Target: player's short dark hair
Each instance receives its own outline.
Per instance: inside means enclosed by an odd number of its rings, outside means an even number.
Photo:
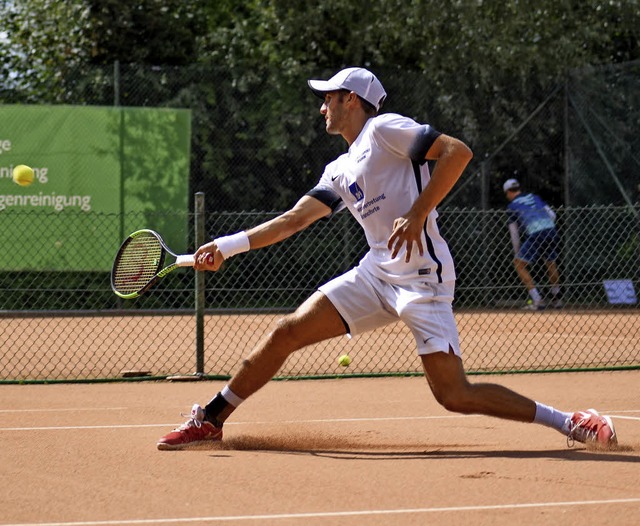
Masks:
[[[371,115],[373,116],[377,115],[378,111],[373,104],[370,103],[363,98],[359,96],[358,97],[362,105],[363,109],[367,115]]]
[[[360,96],[356,94],[356,95],[359,100],[364,111],[368,115],[373,116],[377,115],[378,111],[373,104],[370,103]],[[352,92],[346,89],[342,89],[338,92],[345,95],[347,95]]]

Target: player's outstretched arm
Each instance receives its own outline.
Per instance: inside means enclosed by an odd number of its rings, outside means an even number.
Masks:
[[[219,238],[200,247],[195,254],[196,263],[194,267],[198,270],[210,270],[217,271],[225,259],[230,258],[228,249],[225,245],[231,240],[233,251],[233,244],[244,244],[243,248],[235,251],[230,255],[251,249],[262,248],[280,242],[305,229],[313,223],[331,213],[331,208],[311,196],[303,196],[291,209],[273,219],[245,231],[223,238]],[[213,257],[213,261],[208,257],[210,253]]]
[[[303,196],[290,210],[267,222],[247,230],[250,241],[251,249],[262,248],[280,242],[305,229],[318,220],[329,215],[332,211],[329,207],[317,199],[309,196]]]

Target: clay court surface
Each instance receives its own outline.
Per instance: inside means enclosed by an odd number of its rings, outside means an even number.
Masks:
[[[564,437],[552,429],[479,416],[465,416],[448,413],[436,404],[421,377],[381,378],[272,382],[239,408],[225,427],[225,441],[215,446],[175,452],[157,451],[156,439],[183,421],[180,412],[188,412],[193,402],[206,403],[223,384],[219,382],[165,382],[35,385],[0,385],[0,524],[123,525],[149,524],[318,525],[453,525],[560,524],[564,526],[592,524],[638,525],[640,516],[640,371],[474,376],[471,381],[495,381],[561,409],[572,410],[594,407],[613,415],[621,444],[616,451],[597,451],[580,444],[568,449]]]
[[[195,319],[194,315],[137,316],[22,316],[16,317],[0,317],[0,380],[63,380],[115,378],[124,370],[148,371],[154,376],[193,373],[195,364]],[[456,312],[465,367],[472,371],[544,370],[622,366],[638,366],[640,312],[636,310],[599,312],[567,309],[534,313],[519,310],[486,312]],[[341,375],[345,372],[336,362],[340,354],[347,352],[354,358],[348,373],[421,372],[420,362],[416,359],[414,338],[404,324],[398,323],[351,339],[339,338],[319,343],[291,356],[279,373],[284,376],[317,375]],[[232,374],[240,360],[248,354],[281,315],[255,314],[251,315],[212,315],[205,317],[204,370],[207,374],[223,376]]]

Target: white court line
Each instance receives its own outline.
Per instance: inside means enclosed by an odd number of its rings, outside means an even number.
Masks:
[[[225,423],[225,426],[244,425],[274,425],[287,424],[318,423],[322,424],[327,423],[363,422],[372,421],[372,422],[381,421],[418,420],[453,419],[466,418],[476,418],[483,415],[445,415],[443,416],[398,417],[355,418],[345,419],[325,419],[303,420],[271,421],[243,422],[233,422]],[[136,428],[167,427],[176,426],[176,422],[168,424],[141,424],[119,425],[70,426],[22,427],[14,427],[0,428],[0,431],[31,431],[54,430],[113,429],[127,428],[131,429]]]
[[[483,415],[443,415],[438,416],[398,417],[353,418],[337,419],[320,419],[273,421],[237,422],[233,422],[225,423],[225,426],[244,425],[270,425],[293,424],[314,424],[360,422],[369,422],[392,421],[456,419],[477,418],[485,416]],[[52,426],[30,427],[0,427],[0,431],[45,431],[68,430],[114,429],[125,429],[168,427],[176,427],[176,422],[171,423],[111,425],[75,426]],[[619,416],[614,414],[609,414],[610,418],[640,421],[640,417]],[[636,410],[618,411],[621,412],[640,412]]]
[[[382,510],[365,510],[353,511],[258,515],[216,516],[190,517],[181,518],[135,519],[46,523],[22,523],[6,524],[3,526],[104,526],[150,524],[173,524],[203,522],[260,521],[275,520],[308,519],[318,518],[389,515],[413,514],[480,511],[532,509],[532,508],[571,507],[591,505],[632,504],[640,503],[640,498],[553,502],[540,502],[517,504],[487,505],[451,507],[417,508]]]
[[[84,407],[76,408],[60,408],[38,409],[0,409],[0,413],[15,413],[30,412],[34,413],[51,412],[70,412],[89,411],[93,412],[98,411],[107,411],[128,410],[128,407],[108,407],[102,408],[88,407]]]

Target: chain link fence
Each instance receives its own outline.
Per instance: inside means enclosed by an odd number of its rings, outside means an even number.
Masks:
[[[564,80],[528,100],[513,100],[508,92],[488,100],[479,100],[466,93],[435,97],[427,72],[399,71],[393,68],[376,70],[389,94],[382,111],[402,113],[468,142],[476,153],[465,181],[448,196],[444,205],[465,208],[497,209],[505,205],[501,185],[508,178],[517,177],[527,190],[537,193],[553,206],[588,206],[592,204],[632,204],[639,199],[640,139],[636,126],[640,119],[640,61],[568,71]],[[62,104],[108,106],[189,108],[192,112],[190,196],[200,191],[208,194],[207,207],[215,211],[284,210],[315,183],[327,162],[343,152],[344,143],[325,132],[318,101],[306,87],[305,79],[287,77],[286,72],[276,71],[264,77],[247,72],[239,79],[223,68],[200,64],[180,67],[164,66],[154,67],[117,63],[107,66],[79,66],[44,81],[28,71],[17,87],[4,93],[0,102],[7,104]],[[312,72],[318,79],[333,72]]]
[[[528,296],[513,267],[505,212],[452,209],[441,210],[441,229],[451,246],[459,272],[455,310],[468,372],[493,372],[634,367],[640,366],[640,318],[634,296],[639,282],[638,208],[597,206],[558,210],[558,224],[562,242],[560,263],[564,308],[532,312],[524,310]],[[175,271],[150,292],[135,300],[120,300],[111,292],[109,272],[64,272],[52,270],[0,272],[0,381],[38,381],[114,379],[129,371],[142,371],[156,377],[197,372],[195,271]],[[282,314],[293,310],[321,284],[357,263],[367,247],[359,226],[346,212],[329,221],[322,221],[281,244],[244,254],[227,262],[222,272],[205,274],[204,357],[202,374],[226,378]],[[413,338],[401,323],[363,336],[330,340],[294,354],[281,372],[282,376],[333,376],[339,374],[403,374],[420,372]],[[250,212],[206,214],[208,232],[233,232],[275,217],[275,213]],[[56,222],[57,214],[12,211],[3,218],[25,224],[25,238],[4,249],[20,254],[20,247],[42,221]],[[97,216],[91,234],[97,236],[122,218],[115,216]],[[549,291],[544,268],[534,267],[534,275],[543,294]],[[348,370],[338,367],[337,356],[348,351],[354,360]],[[54,244],[40,255],[45,261],[66,248]],[[189,221],[188,239],[193,239],[193,216],[175,218]],[[103,246],[106,254],[115,254],[118,246]]]
[[[429,77],[421,72],[377,71],[391,96],[384,110],[403,113],[467,140],[475,149],[475,161],[439,209],[441,231],[451,246],[458,272],[455,309],[467,371],[478,373],[640,367],[640,327],[636,293],[639,285],[638,122],[640,115],[640,62],[568,73],[566,81],[533,101],[512,101],[506,93],[497,104],[483,104],[475,121],[457,112],[458,104],[429,98]],[[118,379],[126,372],[149,372],[152,378],[197,372],[226,378],[282,314],[291,311],[324,282],[354,266],[367,248],[360,226],[346,213],[311,226],[308,230],[276,246],[244,254],[228,262],[222,272],[201,275],[205,282],[205,312],[197,311],[195,272],[183,269],[171,274],[149,293],[131,302],[118,299],[111,291],[108,271],[69,271],[59,264],[66,257],[82,258],[91,251],[109,259],[118,251],[112,234],[125,224],[134,229],[149,227],[149,215],[125,215],[65,211],[65,222],[58,213],[8,207],[0,212],[4,224],[21,225],[22,238],[0,234],[4,250],[19,262],[33,258],[32,240],[45,222],[52,238],[38,249],[39,271],[27,264],[0,270],[0,382]],[[38,79],[24,77],[22,89],[7,92],[3,104],[58,104],[187,108],[191,110],[189,196],[206,193],[205,231],[217,235],[235,232],[274,217],[316,184],[325,164],[343,151],[344,143],[326,134],[316,100],[299,80],[274,73],[271,78],[232,78],[227,71],[202,66],[153,68],[115,64],[111,67],[83,67],[56,77],[54,85],[38,85]],[[523,310],[528,297],[513,267],[502,184],[509,176],[519,178],[525,190],[538,193],[555,208],[561,241],[559,265],[565,307],[534,312]],[[332,376],[340,374],[409,374],[421,372],[412,335],[400,324],[359,337],[330,340],[294,354],[280,371],[281,377]],[[160,221],[184,225],[184,245],[195,250],[194,200],[190,196],[188,210],[157,210]],[[549,292],[544,265],[534,265],[534,277],[543,295]],[[59,238],[54,233],[77,223],[77,246],[68,247],[69,231]],[[339,368],[336,357],[348,351],[353,360],[348,369]],[[499,136],[491,136],[492,122],[505,123]],[[447,105],[452,113],[448,117],[440,110]]]

